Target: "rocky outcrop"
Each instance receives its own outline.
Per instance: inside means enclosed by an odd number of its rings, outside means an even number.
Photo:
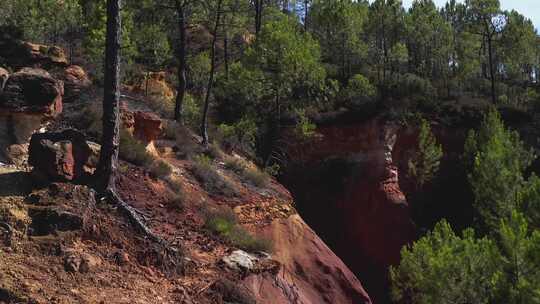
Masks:
[[[154,142],[157,138],[158,139],[162,132],[162,122],[159,116],[153,113],[149,112],[144,112],[138,111],[134,113],[134,136],[139,140],[144,143],[149,151],[155,151]]]
[[[67,103],[76,101],[79,96],[93,84],[88,77],[85,71],[82,67],[75,65],[70,65],[59,75],[59,79],[63,80],[65,89],[64,100]]]
[[[302,304],[319,303],[366,304],[371,303],[370,298],[364,290],[360,282],[347,267],[296,213],[288,217],[275,220],[270,224],[258,232],[273,240],[274,251],[271,259],[278,261],[280,265],[276,272],[268,272],[250,275],[245,278],[243,283],[255,296],[257,303],[266,304],[287,304],[291,303]]]
[[[90,158],[92,151],[86,140],[85,135],[75,130],[67,130],[57,133],[42,133],[34,134],[30,142],[29,153],[29,164],[33,166],[33,171],[37,176],[45,178],[46,181],[73,181],[81,179],[85,176],[85,172],[84,168]]]
[[[21,145],[27,144],[30,137],[33,133],[41,128],[43,124],[57,117],[62,111],[63,83],[53,78],[49,73],[41,69],[25,68],[9,76],[2,93],[0,91],[0,154],[5,154],[5,150],[14,144]]]
[[[155,97],[166,100],[173,100],[175,96],[175,91],[167,81],[166,78],[166,72],[150,72],[144,75],[133,87],[133,92],[139,94]]]
[[[0,97],[0,107],[3,113],[21,113],[42,115],[46,118],[55,118],[62,110],[62,99],[64,92],[63,83],[55,79],[45,70],[34,68],[24,68],[10,76]]]
[[[68,60],[63,50],[56,46],[50,46],[26,42],[18,39],[18,37],[14,37],[8,32],[0,32],[0,58],[2,58],[5,63],[14,68],[29,67],[39,67],[47,69],[55,67],[64,67],[68,66]]]
[[[393,158],[393,152],[399,127],[374,119],[361,123],[354,123],[343,125],[320,125],[317,130],[319,137],[303,145],[288,147],[287,154],[290,160],[283,182],[292,191],[300,213],[317,232],[358,276],[376,303],[385,302],[387,294],[387,266],[399,263],[401,247],[415,239],[415,228],[412,222],[406,198],[399,185],[399,170]]]

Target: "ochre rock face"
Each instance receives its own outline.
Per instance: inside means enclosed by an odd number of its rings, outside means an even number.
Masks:
[[[44,177],[49,181],[71,181],[76,180],[84,176],[84,166],[86,165],[91,154],[91,150],[83,133],[73,130],[67,130],[57,133],[38,133],[33,135],[30,142],[29,153],[29,164],[33,166],[33,170],[40,176]]]
[[[252,274],[244,279],[244,285],[257,297],[257,303],[266,304],[287,304],[291,303],[304,304],[318,303],[362,304],[372,303],[360,282],[347,267],[328,247],[302,219],[299,215],[294,214],[286,218],[276,219],[259,233],[273,240],[273,251],[272,258],[280,263],[279,270],[275,273]]]
[[[399,185],[399,171],[393,159],[393,151],[397,136],[397,127],[375,119],[362,123],[354,123],[342,125],[322,125],[317,129],[318,137],[305,145],[288,147],[288,154],[291,165],[282,181],[293,192],[300,213],[337,254],[361,280],[375,303],[384,303],[387,295],[387,270],[389,265],[395,265],[399,263],[401,247],[415,240],[415,228],[410,216],[407,201]]]
[[[156,97],[162,99],[166,101],[172,101],[176,95],[175,91],[167,81],[166,78],[166,72],[151,72],[141,78],[139,82],[135,83],[133,90],[136,93]]]
[[[10,76],[5,85],[4,90],[0,96],[0,109],[4,114],[9,113],[21,113],[42,115],[46,118],[53,118],[62,112],[62,99],[64,92],[63,83],[51,77],[49,73],[44,70],[35,68],[24,68]]]
[[[162,131],[162,122],[160,118],[156,114],[149,112],[143,112],[139,111],[134,113],[134,134],[136,138],[146,143],[149,143],[159,138]]]

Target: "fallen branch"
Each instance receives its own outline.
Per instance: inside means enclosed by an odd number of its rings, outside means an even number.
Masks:
[[[179,249],[169,244],[169,242],[154,233],[145,223],[139,212],[134,208],[122,200],[114,190],[108,190],[107,197],[112,204],[116,205],[119,209],[128,219],[138,232],[144,235],[145,238],[156,245],[156,252],[158,255],[158,259],[164,271],[170,274],[176,274],[183,273],[182,253]]]

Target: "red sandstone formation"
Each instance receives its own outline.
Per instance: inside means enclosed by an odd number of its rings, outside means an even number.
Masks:
[[[292,163],[300,166],[299,171],[325,166],[336,160],[341,160],[347,164],[342,166],[348,171],[341,176],[330,176],[326,173],[317,179],[307,175],[321,174],[317,171],[305,173],[295,174],[284,181],[294,194],[301,194],[297,199],[300,210],[304,209],[307,213],[308,223],[317,223],[317,232],[330,242],[334,250],[344,261],[362,280],[375,302],[379,302],[385,295],[386,275],[388,266],[399,263],[401,248],[415,239],[415,229],[410,216],[406,198],[400,188],[398,169],[392,155],[397,136],[397,127],[375,119],[367,122],[344,125],[322,125],[317,130],[319,136],[313,141],[301,146],[289,147],[288,155]],[[329,183],[337,183],[341,188],[333,193],[329,188]]]
[[[28,68],[24,68],[10,76],[5,84],[3,91],[0,91],[0,154],[8,154],[8,158],[13,162],[12,153],[6,153],[6,150],[12,145],[26,145],[30,137],[34,132],[42,127],[44,123],[53,119],[59,115],[62,111],[63,86],[62,82],[51,77],[48,72],[40,69]],[[17,163],[25,161],[17,159]],[[21,146],[23,150],[26,148]]]
[[[273,240],[274,250],[272,258],[281,263],[278,272],[274,274],[269,273],[255,274],[248,276],[244,281],[245,285],[251,290],[257,299],[257,303],[266,304],[287,304],[291,303],[304,304],[312,303],[369,304],[371,300],[356,277],[345,265],[298,215],[294,214],[286,218],[274,220],[271,224],[263,229],[263,233]]]
[[[145,112],[137,111],[134,116],[134,134],[136,138],[148,144],[159,138],[162,131],[162,122],[159,116],[153,113],[149,112]]]
[[[59,133],[38,133],[33,135],[30,142],[29,153],[29,163],[33,166],[34,172],[50,181],[73,181],[85,176],[84,168],[92,152],[83,133],[73,130],[66,130]]]
[[[76,65],[72,65],[67,67],[60,76],[58,77],[64,81],[65,92],[64,101],[66,103],[75,101],[80,96],[82,92],[90,87],[92,83],[88,77],[86,73],[82,67]]]

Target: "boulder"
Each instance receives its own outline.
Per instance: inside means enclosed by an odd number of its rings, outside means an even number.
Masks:
[[[58,116],[62,111],[63,83],[51,77],[47,71],[41,69],[31,68],[25,68],[13,74],[7,79],[3,91],[0,91],[0,154],[5,154],[8,147],[14,144],[27,144],[30,137],[33,133],[42,128],[44,124]]]
[[[256,264],[259,260],[259,258],[244,251],[240,250],[236,250],[229,255],[222,258],[222,260],[227,267],[236,270],[244,270],[249,271],[254,269]]]
[[[53,118],[62,112],[62,99],[64,92],[63,83],[55,79],[45,70],[34,68],[23,68],[23,69],[11,75],[7,81],[0,97],[0,109],[2,114],[10,113],[12,114],[21,113],[37,115],[42,115],[46,118]]]
[[[162,122],[159,116],[153,113],[149,112],[145,112],[137,111],[134,115],[134,134],[136,138],[147,144],[151,144],[154,140],[158,139],[162,132]]]
[[[48,132],[50,133],[37,133],[32,136],[29,149],[29,162],[37,176],[43,177],[48,181],[72,181],[77,180],[85,176],[85,172],[84,168],[87,163],[92,151],[87,142],[84,134],[74,130],[69,129],[58,133]]]
[[[64,102],[67,103],[72,102],[77,100],[81,93],[88,89],[92,84],[86,73],[82,67],[76,65],[72,65],[67,67],[60,76],[58,77],[64,81],[65,92],[64,97]]]
[[[67,57],[62,49],[56,46],[50,46],[38,44],[27,42],[23,42],[24,50],[26,51],[23,55],[31,62],[45,64],[53,66],[66,66],[68,63]]]

